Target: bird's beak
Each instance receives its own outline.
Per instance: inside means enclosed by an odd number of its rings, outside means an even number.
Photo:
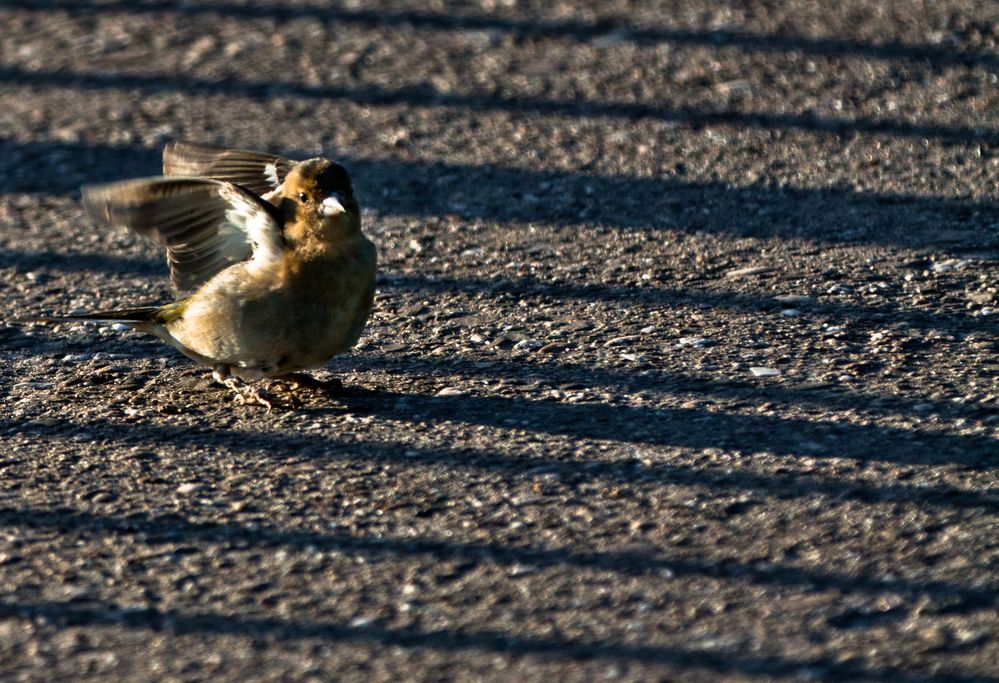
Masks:
[[[338,194],[334,193],[321,202],[323,217],[333,217],[345,213],[346,211]]]

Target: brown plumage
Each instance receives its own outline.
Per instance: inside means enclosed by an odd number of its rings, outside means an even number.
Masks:
[[[242,399],[268,404],[261,391],[241,386],[235,378],[246,380],[284,376],[321,365],[356,344],[372,308],[376,266],[375,246],[361,232],[360,213],[346,168],[322,157],[298,162],[263,153],[173,142],[164,149],[164,176],[83,188],[84,204],[92,217],[114,226],[125,226],[165,245],[173,284],[180,290],[194,290],[190,296],[161,307],[105,312],[46,320],[109,319],[154,334],[196,361],[213,368],[215,378],[230,387]]]

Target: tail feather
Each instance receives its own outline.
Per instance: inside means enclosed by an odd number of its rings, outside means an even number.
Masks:
[[[43,316],[13,319],[13,322],[41,322],[48,323],[94,321],[127,323],[140,323],[157,322],[162,312],[162,307],[152,306],[112,311],[101,311],[74,315],[58,316]]]

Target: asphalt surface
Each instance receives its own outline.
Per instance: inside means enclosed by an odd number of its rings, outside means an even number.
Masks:
[[[6,317],[165,302],[173,297],[159,249],[133,236],[99,229],[81,213],[78,185],[157,173],[162,143],[180,139],[339,159],[350,168],[381,263],[375,313],[358,349],[315,374],[342,377],[354,394],[337,400],[301,393],[271,412],[239,405],[200,368],[154,339],[101,326],[0,325],[0,676],[5,680],[804,680],[999,681],[999,294],[999,5],[993,2],[591,2],[166,2],[0,0],[0,292]]]

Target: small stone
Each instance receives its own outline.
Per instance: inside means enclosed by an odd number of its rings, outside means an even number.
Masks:
[[[477,344],[481,344],[486,342],[486,338],[481,335],[476,333],[470,336],[470,341]]]
[[[707,338],[692,336],[686,336],[678,339],[677,347],[686,347],[688,346],[696,348],[702,348],[707,346],[711,341]]]
[[[544,343],[538,340],[525,339],[516,343],[513,348],[516,349],[526,349],[530,350],[539,349],[543,347]]]
[[[620,346],[625,345],[637,339],[636,335],[629,335],[627,336],[618,337],[610,339],[604,343],[604,347]]]
[[[732,270],[726,273],[724,277],[731,279],[738,279],[771,271],[772,268],[764,266],[758,266],[754,267],[750,267]]]
[[[781,372],[779,369],[759,366],[754,366],[749,368],[753,376],[758,377],[771,377],[780,376]]]
[[[788,295],[781,295],[774,297],[775,300],[783,304],[796,305],[805,305],[815,303],[815,298],[807,295],[800,295],[790,294]]]
[[[797,317],[801,315],[802,311],[798,309],[792,309],[785,309],[781,311],[781,315],[787,317]]]
[[[971,646],[976,646],[989,640],[989,632],[983,629],[961,628],[952,633],[955,641],[959,644],[966,647]]]
[[[124,332],[132,329],[127,325],[120,323],[115,323],[111,325],[111,329],[117,332]]]
[[[960,270],[967,266],[968,262],[962,259],[947,259],[949,260],[940,261],[933,263],[930,269],[935,273],[945,273]]]
[[[811,380],[799,384],[796,388],[800,390],[813,390],[826,388],[834,386],[829,382],[818,380]]]
[[[13,388],[18,389],[18,388],[38,390],[49,389],[53,387],[55,383],[40,381],[26,381],[13,384]]]
[[[99,352],[94,354],[92,358],[96,361],[119,360],[129,358],[129,356],[124,354],[115,354],[103,352]]]
[[[983,291],[969,292],[966,295],[967,299],[975,303],[983,305],[991,303],[995,299],[996,295],[995,293],[984,290]]]
[[[202,487],[201,485],[193,482],[188,482],[181,485],[177,487],[176,492],[181,495],[187,495],[199,491]]]
[[[467,392],[459,388],[455,387],[446,387],[439,390],[435,395],[439,397],[458,396],[466,395]]]
[[[57,426],[62,423],[58,418],[52,417],[43,417],[33,421],[33,424],[40,426],[47,427],[52,427]]]

